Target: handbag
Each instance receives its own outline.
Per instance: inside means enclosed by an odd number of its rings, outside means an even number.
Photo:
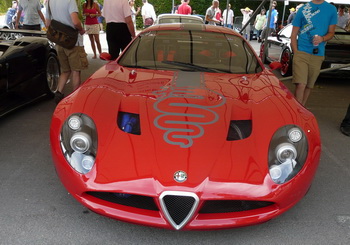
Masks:
[[[51,21],[46,34],[47,34],[47,38],[51,41],[64,48],[68,49],[72,49],[76,44],[78,37],[78,30],[68,25],[62,23],[53,19],[51,19]],[[49,1],[48,2],[49,15],[52,16],[51,13],[49,2]]]
[[[154,21],[153,18],[146,18],[145,21],[145,26],[149,26],[153,25]]]

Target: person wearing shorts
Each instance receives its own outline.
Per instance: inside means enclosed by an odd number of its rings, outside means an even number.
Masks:
[[[292,81],[295,85],[295,98],[303,105],[305,105],[312,89],[320,73],[321,66],[324,59],[325,51],[325,45],[327,41],[333,38],[337,21],[337,12],[334,6],[323,0],[313,0],[308,3],[304,4],[297,12],[295,17],[292,23],[293,27],[291,37],[291,45],[293,52],[293,77]]]
[[[60,64],[61,72],[59,78],[57,91],[55,94],[55,102],[58,103],[64,98],[63,90],[65,85],[70,77],[73,85],[73,90],[77,89],[81,83],[81,71],[88,68],[88,64],[87,55],[84,49],[83,42],[83,35],[85,31],[79,18],[78,13],[78,9],[76,1],[70,0],[51,0],[47,2],[46,7],[48,11],[46,11],[46,23],[49,27],[52,18],[53,19],[71,26],[79,31],[78,40],[75,47],[71,49],[67,49],[57,45],[56,46],[57,53]]]
[[[101,12],[98,4],[96,3],[92,0],[86,0],[86,1],[83,5],[83,15],[86,17],[85,22],[85,26],[86,34],[88,34],[90,41],[93,53],[94,53],[93,59],[97,59],[96,52],[96,45],[99,53],[100,55],[102,51],[99,37],[100,29],[98,19],[99,16],[101,16]]]
[[[39,31],[41,30],[40,19],[45,23],[45,18],[42,13],[41,10],[41,5],[39,0],[31,0],[33,1],[26,0],[22,0],[18,2],[18,7],[17,16],[15,22],[15,28],[18,29],[19,27],[19,23],[21,18],[22,12],[24,12],[23,29],[30,30],[35,30]]]

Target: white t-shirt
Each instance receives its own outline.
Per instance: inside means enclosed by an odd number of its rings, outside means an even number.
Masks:
[[[53,19],[62,23],[70,26],[74,28],[76,28],[75,27],[71,18],[71,14],[76,12],[77,14],[79,11],[75,0],[48,0],[46,4],[46,18],[49,19]],[[84,44],[83,40],[83,36],[79,34],[78,36],[78,40],[76,46],[83,46]],[[48,3],[50,4],[50,8],[49,9]],[[51,13],[52,16],[50,16],[50,11]]]
[[[38,11],[41,11],[41,6],[39,0],[30,0],[32,1],[26,0],[21,0],[20,2],[19,0],[18,8],[20,11],[24,11],[24,18],[23,23],[26,25],[36,25],[40,24],[40,17],[38,13]]]
[[[232,25],[233,23],[233,21],[234,13],[232,9],[229,9],[228,14],[227,20],[227,24]],[[226,8],[223,12],[223,21],[225,25],[226,23],[226,16],[227,10]]]
[[[107,24],[113,22],[117,23],[125,23],[125,18],[131,15],[131,12],[129,4],[127,0],[104,0],[104,3],[102,11],[102,15],[105,19]]]
[[[143,19],[151,18],[155,21],[156,20],[156,16],[155,11],[153,5],[152,5],[148,3],[144,3],[144,6],[143,4],[141,11],[141,15],[145,18]]]
[[[340,28],[345,28],[346,25],[349,19],[349,14],[347,13],[345,13],[341,16],[340,17],[338,12],[338,17],[337,26],[342,27]]]

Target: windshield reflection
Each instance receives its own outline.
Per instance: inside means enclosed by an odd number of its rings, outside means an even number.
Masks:
[[[251,74],[261,72],[262,68],[259,63],[253,51],[241,37],[221,33],[184,30],[178,31],[174,30],[162,31],[157,31],[149,32],[139,36],[131,45],[119,60],[119,64],[123,66],[137,68],[161,70],[173,70],[196,71],[220,73]]]

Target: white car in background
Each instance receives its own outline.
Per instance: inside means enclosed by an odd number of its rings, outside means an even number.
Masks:
[[[155,24],[165,24],[174,23],[189,23],[204,24],[204,22],[202,18],[196,15],[191,15],[173,14],[163,14],[159,15]]]

